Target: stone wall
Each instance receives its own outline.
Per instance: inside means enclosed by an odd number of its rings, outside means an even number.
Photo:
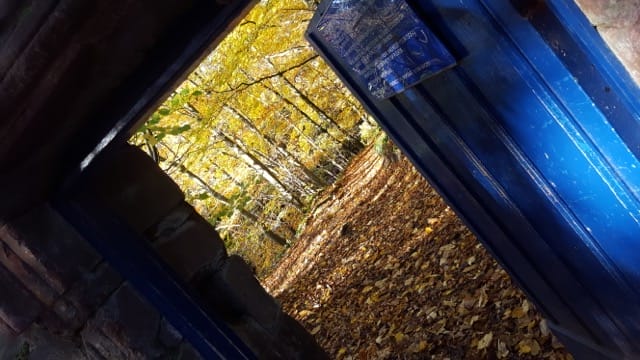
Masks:
[[[640,0],[576,0],[576,1],[587,17],[596,28],[606,42],[627,69],[636,83],[640,84]]]
[[[200,357],[171,325],[105,262],[59,213],[49,204],[44,204],[24,215],[0,226],[0,287],[7,296],[0,296],[0,339],[6,343],[4,356],[11,358],[24,349],[23,344],[28,343],[34,359],[150,359],[177,356],[182,359],[194,359]],[[215,229],[184,201],[182,192],[143,151],[126,145],[114,150],[97,164],[82,189],[123,220],[143,238],[153,244],[158,253],[198,295],[203,308],[215,317],[221,319],[261,358],[324,358],[324,353],[305,330],[281,310],[280,304],[263,289],[246,263],[238,256],[229,256]]]

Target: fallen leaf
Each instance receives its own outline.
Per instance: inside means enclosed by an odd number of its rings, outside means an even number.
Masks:
[[[541,348],[539,344],[536,340],[532,339],[524,339],[526,340],[521,340],[518,344],[518,352],[521,354],[530,354],[534,356],[536,356],[540,354],[541,350]]]
[[[542,319],[539,324],[539,328],[540,332],[544,337],[549,336],[550,332],[547,322],[545,319]]]
[[[461,303],[462,306],[468,309],[471,309],[474,305],[476,303],[476,299],[475,299],[472,297],[468,296],[463,299]]]
[[[427,342],[423,340],[418,343],[413,345],[410,350],[410,351],[414,353],[418,353],[424,351],[427,347]]]
[[[536,340],[531,340],[531,354],[534,356],[536,356],[540,354],[541,350],[541,348],[539,344]]]
[[[520,355],[528,354],[531,352],[531,348],[528,343],[523,340],[518,345],[518,351]]]
[[[499,359],[501,359],[505,358],[509,355],[509,351],[506,344],[503,341],[499,340],[497,342],[497,350],[496,354]]]
[[[511,312],[510,316],[513,318],[517,319],[522,318],[525,314],[525,313],[521,307],[517,307],[517,308],[511,310]]]
[[[394,337],[395,341],[399,343],[400,342],[404,339],[405,335],[402,333],[399,332],[394,335]]]
[[[479,340],[477,346],[478,350],[482,350],[488,348],[491,343],[493,339],[493,334],[494,333],[490,332],[486,334],[485,334],[482,339]]]

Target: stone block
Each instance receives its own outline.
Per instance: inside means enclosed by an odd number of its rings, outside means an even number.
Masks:
[[[22,285],[20,281],[11,274],[4,266],[0,265],[0,286],[3,296],[0,296],[0,320],[10,327],[15,333],[20,333],[29,327],[36,319],[43,309],[42,304]]]
[[[163,218],[185,199],[179,188],[159,167],[154,161],[141,150],[130,145],[126,145],[111,151],[102,158],[97,159],[89,173],[86,185],[83,189],[85,195],[102,203],[140,234]]]
[[[161,321],[157,336],[158,339],[163,346],[167,348],[176,348],[180,344],[183,339],[181,333],[170,324],[164,317]]]
[[[102,332],[100,326],[103,322],[98,322],[90,321],[80,334],[84,346],[89,350],[88,353],[91,359],[101,360],[104,359],[143,359],[143,356],[130,349],[120,346]]]
[[[16,359],[22,342],[22,339],[19,338],[16,333],[0,320],[0,359]]]
[[[159,240],[156,248],[159,254],[183,279],[188,280],[192,278],[199,270],[205,268],[218,269],[227,257],[226,249],[224,244],[217,232],[211,225],[198,214],[193,213],[191,217],[170,235],[163,237]]]
[[[174,358],[173,356],[172,358],[183,360],[202,360],[202,358],[198,352],[188,343],[187,342],[183,342],[178,349],[177,353]]]
[[[85,272],[90,271],[98,262],[100,258],[98,254],[50,205],[45,204],[16,219],[8,222],[0,229],[0,237],[20,259],[26,263],[44,280],[59,293],[63,292]]]
[[[58,292],[51,287],[41,276],[26,263],[15,254],[7,244],[0,240],[0,263],[18,279],[20,280],[23,285],[41,301],[44,305],[48,306],[52,304],[58,296]]]
[[[81,279],[72,286],[63,297],[74,306],[76,311],[76,321],[82,324],[100,307],[115,290],[120,287],[123,281],[122,277],[107,263],[103,262],[96,267],[93,271],[83,274]]]
[[[146,358],[152,358],[161,355],[164,351],[163,347],[156,341],[161,319],[159,313],[148,303],[139,296],[129,284],[125,284],[114,293],[91,321],[92,327],[99,328],[103,334],[116,344],[124,349],[129,349],[135,353],[141,354]]]
[[[598,31],[606,42],[623,64],[637,83],[640,83],[640,0],[577,0],[576,2],[592,24],[596,27]]]
[[[287,359],[312,360],[329,359],[324,351],[307,331],[292,318],[282,313],[277,322],[267,329],[250,317],[244,316],[231,323],[230,326],[240,339],[242,339],[245,343],[257,357],[259,359]]]
[[[43,329],[34,326],[26,335],[25,339],[29,344],[29,352],[28,359],[58,360],[82,360],[86,359],[80,348],[79,344],[75,343],[72,338],[59,336],[53,334]]]
[[[320,347],[311,334],[310,334],[294,319],[283,313],[277,326],[270,331],[274,338],[274,347],[278,348],[282,358],[307,360],[322,359],[329,359],[324,350]]]
[[[185,202],[182,202],[173,209],[161,220],[150,228],[146,230],[144,235],[151,243],[155,243],[162,239],[169,237],[175,232],[192,216],[197,213],[192,206]]]
[[[49,308],[41,314],[38,323],[52,333],[63,336],[70,336],[83,326],[87,318],[82,318],[78,309],[73,304],[63,297],[61,297]]]
[[[242,258],[236,255],[232,255],[225,262],[220,270],[207,276],[201,276],[196,287],[204,301],[206,306],[224,319],[232,319],[239,314],[248,316],[255,320],[263,327],[268,329],[276,323],[281,313],[281,309],[276,300],[267,293],[253,274],[251,269]]]
[[[577,0],[578,5],[593,24],[598,27],[628,27],[635,24],[640,17],[640,0]]]
[[[4,339],[12,337],[15,337],[17,334],[12,328],[1,319],[0,320],[0,338]]]

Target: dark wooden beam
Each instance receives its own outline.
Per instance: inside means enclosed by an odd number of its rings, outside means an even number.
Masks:
[[[114,127],[121,129],[117,136],[121,142],[125,132],[142,119],[168,93],[203,54],[227,32],[253,1],[243,0],[223,4],[219,1],[201,0],[126,0],[120,1],[46,0],[25,2],[5,2],[0,12],[0,103],[0,220],[19,214],[47,198]]]

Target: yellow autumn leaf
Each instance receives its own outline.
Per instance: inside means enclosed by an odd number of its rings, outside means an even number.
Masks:
[[[379,296],[377,294],[373,293],[367,299],[365,303],[369,305],[370,305],[378,301],[379,300]]]
[[[535,356],[539,355],[542,349],[541,348],[539,344],[536,340],[532,340],[530,341],[531,351],[531,355]]]
[[[531,353],[532,349],[528,341],[529,340],[523,340],[518,343],[518,353],[522,355]]]
[[[514,318],[518,319],[523,317],[525,314],[525,313],[521,307],[517,307],[519,308],[512,309],[511,312],[511,317]]]
[[[317,326],[313,329],[312,329],[310,333],[313,335],[315,335],[319,333],[321,329],[321,326],[319,325]]]
[[[412,353],[418,353],[424,351],[427,347],[427,342],[423,340],[418,343],[414,343],[409,349]]]
[[[400,342],[404,339],[405,335],[402,333],[399,332],[394,335],[394,337],[395,341],[399,343]]]
[[[425,229],[425,233],[428,235],[432,233],[434,231],[432,227],[428,226]]]
[[[490,332],[486,334],[485,334],[482,339],[479,340],[477,346],[478,350],[482,350],[488,348],[491,343],[493,339],[493,334],[494,333]]]
[[[338,355],[342,355],[346,353],[347,349],[343,347],[339,349],[338,354]]]

